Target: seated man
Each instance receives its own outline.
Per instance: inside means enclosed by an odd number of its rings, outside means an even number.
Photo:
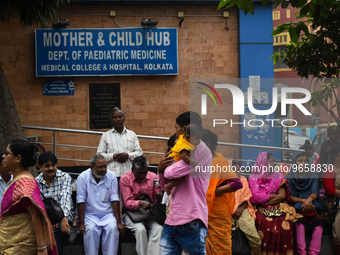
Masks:
[[[124,234],[125,226],[121,223],[119,205],[118,185],[116,176],[111,171],[107,171],[107,163],[105,158],[98,154],[92,156],[90,162],[90,168],[80,174],[77,180],[77,202],[79,222],[79,233],[84,235],[84,243],[85,253],[91,255],[98,254],[100,238],[101,238],[102,249],[103,255],[110,254],[117,254],[119,238],[119,233]]]
[[[154,181],[158,176],[154,173],[148,171],[148,160],[143,156],[137,156],[132,162],[132,171],[129,172],[123,175],[120,180],[120,186],[123,202],[123,218],[127,228],[134,232],[136,240],[136,250],[139,255],[160,255],[160,247],[159,243],[163,227],[157,223],[156,220],[151,217],[144,221],[135,223],[125,214],[126,210],[136,210],[140,208],[147,210],[152,209],[152,204],[143,200],[134,200],[143,194],[147,194],[153,202],[161,200],[163,195],[160,188],[154,185]],[[148,234],[146,229],[150,232]]]
[[[64,219],[60,223],[53,226],[55,238],[57,243],[58,254],[62,254],[63,247],[62,240],[62,232],[65,233],[71,229],[69,222],[72,222],[74,219],[74,211],[72,199],[72,187],[71,185],[72,179],[70,175],[57,169],[57,159],[55,155],[51,152],[47,152],[40,155],[38,159],[38,162],[41,172],[36,178],[39,185],[40,190],[42,194],[42,199],[50,197],[54,198],[60,205],[64,213]]]

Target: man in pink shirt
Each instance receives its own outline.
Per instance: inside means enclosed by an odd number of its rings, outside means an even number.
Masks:
[[[201,141],[196,147],[191,157],[198,162],[197,166],[188,168],[186,163],[182,160],[173,165],[173,157],[168,157],[169,153],[164,156],[160,162],[158,167],[159,179],[161,187],[164,188],[167,179],[176,179],[184,176],[185,178],[182,182],[172,189],[172,195],[170,203],[170,212],[165,223],[160,243],[162,255],[179,255],[183,252],[190,254],[206,254],[205,248],[208,224],[208,210],[206,200],[206,194],[209,184],[210,173],[208,169],[211,165],[212,156],[208,147]],[[188,111],[181,114],[177,117],[175,126],[177,137],[185,132],[187,125],[195,125],[202,128],[202,124],[201,117],[195,112]]]
[[[148,210],[152,208],[152,204],[143,200],[136,200],[134,199],[146,193],[154,203],[157,199],[161,200],[163,194],[160,188],[154,185],[154,180],[158,179],[156,174],[148,171],[148,160],[143,156],[137,156],[132,162],[132,171],[129,172],[123,175],[120,180],[120,188],[123,201],[123,217],[126,227],[134,233],[136,240],[136,250],[139,255],[155,255],[160,254],[160,248],[159,243],[162,232],[162,226],[158,224],[156,220],[152,217],[142,222],[134,222],[125,214],[126,210],[137,210],[141,208]]]

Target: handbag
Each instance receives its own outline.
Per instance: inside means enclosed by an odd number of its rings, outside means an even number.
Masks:
[[[336,196],[331,196],[327,194],[325,194],[321,201],[321,205],[323,206],[324,210],[326,213],[326,220],[328,223],[332,223],[336,215],[337,210],[339,203],[339,198]]]
[[[151,210],[146,210],[142,208],[140,208],[137,210],[127,210],[124,206],[123,210],[123,214],[125,213],[130,219],[132,222],[137,223],[142,222],[145,220],[149,219],[152,215]],[[143,194],[140,196],[135,198],[134,200],[143,200],[148,202],[151,204],[152,204],[152,200],[150,198],[147,194]]]
[[[163,226],[166,219],[166,209],[165,205],[158,201],[157,201],[153,206],[151,210],[152,216],[157,222],[159,224]]]
[[[46,198],[41,192],[41,196],[43,197],[43,201],[45,208],[47,214],[50,220],[52,225],[54,225],[62,221],[62,220],[65,216],[64,217],[64,213],[60,205],[54,198],[50,197]]]
[[[232,255],[247,255],[252,254],[250,246],[247,238],[243,232],[239,227],[237,221],[237,225],[235,228],[233,225],[232,238]]]

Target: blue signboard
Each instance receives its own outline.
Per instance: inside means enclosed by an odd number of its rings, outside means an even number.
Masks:
[[[131,28],[129,29],[64,29],[60,30],[44,29],[36,29],[36,76],[104,76],[127,75],[178,75],[178,51],[177,28],[163,28],[151,29]]]
[[[48,82],[47,80],[43,86],[43,95],[74,95],[74,84],[75,84],[73,80],[49,80]]]

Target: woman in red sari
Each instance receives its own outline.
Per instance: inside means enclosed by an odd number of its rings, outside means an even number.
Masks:
[[[270,254],[281,255],[293,254],[293,242],[294,225],[293,221],[288,220],[285,210],[288,208],[294,211],[296,211],[284,203],[289,197],[288,186],[287,181],[280,172],[273,171],[274,166],[274,157],[271,153],[263,152],[258,156],[252,172],[249,178],[249,187],[253,195],[250,200],[252,203],[256,204],[257,211],[255,224],[258,230],[258,233],[262,242],[261,249],[261,254]]]
[[[13,181],[4,193],[3,199],[1,204],[0,225],[0,255],[14,254],[37,255],[57,254],[56,244],[54,239],[52,227],[45,210],[44,205],[40,196],[40,191],[38,183],[28,171],[28,167],[36,164],[36,150],[34,146],[23,140],[13,140],[7,147],[6,151],[3,157],[5,167],[11,171],[13,175]]]

